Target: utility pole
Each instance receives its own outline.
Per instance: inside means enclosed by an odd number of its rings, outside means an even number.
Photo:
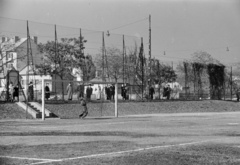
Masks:
[[[151,15],[149,15],[149,74],[150,82],[149,86],[150,88],[151,80]]]
[[[80,30],[80,37],[79,41],[80,47],[80,59],[82,54],[84,59],[84,64],[83,68],[82,72],[83,70],[82,79],[84,82],[86,80],[86,76],[84,75],[88,74],[86,72],[86,68],[87,68],[85,59],[84,54],[82,50],[83,50],[83,44],[82,40],[81,27]]]
[[[143,38],[141,38],[141,50],[140,51],[141,55],[142,67],[141,66],[142,72],[142,99],[143,101],[143,97],[144,85],[144,63],[143,50]]]
[[[28,96],[28,92],[29,78],[29,33],[28,20],[27,23],[27,67],[26,82],[26,118],[27,120],[28,106],[28,101],[29,97]]]
[[[57,37],[56,24],[55,25],[55,80],[56,78],[56,68],[57,58],[56,60],[57,54]],[[55,97],[57,92],[56,89],[57,89],[56,86],[56,80],[55,83]]]
[[[102,81],[105,81],[104,66],[104,59],[105,47],[104,36],[104,32],[102,32],[102,66],[103,64],[102,69]]]
[[[231,92],[230,90],[231,98],[232,101],[232,65],[231,68],[231,87],[230,85],[231,89],[230,87]]]
[[[125,76],[124,73],[125,75],[125,47],[124,34],[123,36],[123,85],[125,80],[125,78],[124,80]]]

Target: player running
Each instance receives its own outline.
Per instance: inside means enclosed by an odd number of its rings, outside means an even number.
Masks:
[[[84,110],[83,111],[79,116],[80,119],[84,119],[88,114],[87,104],[83,97],[80,98],[80,103],[82,106]]]

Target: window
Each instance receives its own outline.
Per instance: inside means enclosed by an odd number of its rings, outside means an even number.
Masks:
[[[24,86],[25,84],[25,80],[21,80],[21,85]]]
[[[13,63],[8,63],[7,65],[7,69],[10,69],[10,71],[13,67]]]
[[[7,52],[7,54],[6,59],[9,60],[13,60],[13,53],[11,52]]]

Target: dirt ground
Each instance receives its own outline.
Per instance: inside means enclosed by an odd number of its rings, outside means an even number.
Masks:
[[[109,164],[114,165],[123,164],[128,165],[132,164],[141,165],[147,165],[164,164],[168,165],[177,164],[191,165],[195,164],[200,165],[205,164],[210,165],[214,164],[223,165],[227,164],[234,165],[240,164],[240,133],[239,126],[240,112],[210,112],[202,113],[181,113],[147,114],[124,116],[118,118],[110,117],[89,117],[83,120],[79,119],[46,119],[45,121],[39,120],[25,120],[21,119],[15,120],[0,120],[0,164],[8,165],[13,164],[44,164],[48,165],[85,164]]]

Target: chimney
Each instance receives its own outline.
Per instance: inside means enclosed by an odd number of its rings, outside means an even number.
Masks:
[[[37,41],[37,36],[32,37],[34,38],[34,43],[37,44],[38,40]]]
[[[15,36],[15,43],[19,41],[20,40],[19,36]]]

